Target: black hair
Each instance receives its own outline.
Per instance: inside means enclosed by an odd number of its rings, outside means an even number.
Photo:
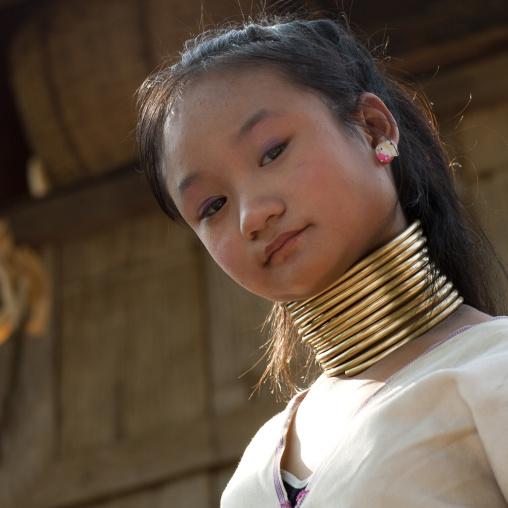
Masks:
[[[186,85],[206,73],[227,69],[239,69],[249,66],[270,66],[292,85],[302,87],[320,96],[343,126],[352,134],[361,95],[367,92],[377,95],[391,112],[399,128],[400,138],[398,148],[400,156],[391,163],[400,203],[409,224],[419,218],[426,236],[430,255],[438,269],[450,279],[468,304],[484,312],[496,314],[496,306],[490,292],[488,271],[498,259],[484,234],[461,202],[455,189],[453,169],[439,136],[432,113],[425,100],[389,75],[382,61],[378,61],[350,32],[347,26],[328,19],[283,21],[266,19],[260,22],[210,31],[187,43],[178,61],[149,77],[139,91],[139,109],[138,140],[142,167],[154,194],[163,210],[174,220],[182,220],[165,184],[164,141],[164,125],[170,108]],[[265,375],[290,379],[287,365],[295,343],[287,337],[292,327],[282,308],[276,306],[273,311],[275,332],[270,347],[271,359]]]

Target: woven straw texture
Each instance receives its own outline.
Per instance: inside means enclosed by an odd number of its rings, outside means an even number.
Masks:
[[[200,1],[182,2],[175,0],[59,0],[41,2],[40,7],[25,20],[12,42],[11,49],[12,83],[23,124],[34,154],[43,162],[53,187],[62,186],[133,163],[136,159],[135,134],[135,92],[146,76],[160,64],[161,58],[177,52],[188,37],[198,31],[200,26],[239,13],[238,3],[230,4],[216,0],[203,2],[207,15],[203,16]]]

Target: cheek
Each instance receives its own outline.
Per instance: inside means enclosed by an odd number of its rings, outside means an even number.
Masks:
[[[307,203],[312,206],[321,209],[327,208],[332,205],[337,205],[339,201],[342,201],[341,192],[351,186],[352,182],[341,165],[335,159],[327,157],[315,157],[310,160],[304,161],[299,164],[298,169],[294,174],[288,189],[292,190],[293,197],[297,198],[303,207]]]
[[[231,238],[219,233],[215,235],[197,235],[211,256],[220,268],[236,281],[240,283],[241,275],[241,269],[244,263],[242,263],[242,257],[240,250],[240,245]]]

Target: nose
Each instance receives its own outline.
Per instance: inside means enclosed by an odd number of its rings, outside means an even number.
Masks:
[[[270,226],[273,221],[284,213],[285,207],[283,200],[278,197],[270,195],[250,195],[244,197],[240,205],[240,227],[242,235],[246,238],[250,240],[256,239],[261,232]]]

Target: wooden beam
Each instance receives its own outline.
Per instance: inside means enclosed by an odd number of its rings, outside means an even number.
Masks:
[[[463,112],[467,114],[468,110],[502,104],[506,102],[506,91],[508,87],[508,49],[466,65],[445,69],[437,74],[424,88],[426,95],[433,104],[434,111],[438,115],[440,123],[455,118],[452,124],[457,125]]]
[[[444,68],[472,61],[508,48],[508,24],[470,35],[466,38],[447,41],[436,45],[424,45],[423,47],[411,50],[406,53],[396,54],[392,60],[393,68],[414,74],[419,74],[430,71],[434,72],[439,68]]]
[[[0,217],[9,220],[17,242],[39,244],[73,234],[81,235],[83,231],[101,227],[114,221],[150,208],[156,208],[157,204],[141,174],[132,167],[116,171],[101,177],[94,178],[82,184],[56,191],[46,198],[39,200],[26,200],[18,204],[9,206],[0,210]]]
[[[222,466],[236,464],[250,439],[261,425],[281,408],[273,400],[265,401],[258,399],[235,411],[219,415],[212,419],[188,422],[152,433],[146,437],[121,443],[117,446],[58,462],[48,467],[43,475],[28,490],[28,497],[17,504],[21,508],[60,508],[94,502],[104,498],[119,495],[168,482],[173,479],[210,470]]]

